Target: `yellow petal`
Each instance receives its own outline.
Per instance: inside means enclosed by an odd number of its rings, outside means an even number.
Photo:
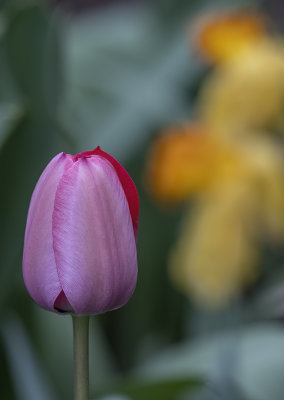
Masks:
[[[197,30],[196,45],[199,51],[205,55],[205,57],[212,61],[221,63],[237,56],[244,50],[248,49],[250,47],[261,38],[266,35],[266,28],[267,22],[263,15],[257,13],[250,10],[244,9],[242,10],[236,10],[228,12],[218,13],[205,16],[202,20],[197,23]]]
[[[255,187],[255,193],[259,200],[258,208],[259,212],[258,218],[260,227],[263,233],[262,236],[274,241],[280,242],[284,242],[284,166],[283,151],[281,147],[274,143],[266,137],[251,135],[242,145],[239,150],[245,163],[246,163],[251,175],[251,185]]]
[[[241,57],[235,58],[226,64],[216,69],[204,83],[199,100],[198,107],[200,118],[210,128],[210,132],[226,140],[234,136],[241,136],[250,131],[269,131],[278,130],[282,127],[283,121],[284,87],[284,48],[282,43],[275,41],[267,41],[259,43],[247,52],[242,53]]]
[[[159,200],[170,203],[183,200],[193,193],[196,193],[208,185],[214,173],[221,150],[218,145],[211,137],[204,132],[202,127],[194,124],[186,124],[170,128],[160,136],[152,147],[147,166],[146,177],[147,185],[154,196]]]
[[[227,303],[239,293],[243,287],[253,280],[257,274],[256,270],[257,250],[252,235],[252,210],[254,206],[249,185],[243,184],[237,187],[233,186],[224,188],[213,193],[199,204],[193,218],[187,217],[181,238],[173,251],[170,263],[171,276],[181,290],[196,301],[208,307],[220,307]]]

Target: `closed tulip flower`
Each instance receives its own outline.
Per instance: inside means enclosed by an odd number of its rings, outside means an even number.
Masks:
[[[98,147],[94,151],[84,152],[73,156],[69,154],[61,153],[54,157],[44,170],[33,192],[29,209],[26,228],[23,259],[23,274],[26,287],[33,299],[42,307],[50,311],[61,312],[68,312],[78,315],[97,314],[121,307],[129,300],[135,288],[137,276],[137,266],[136,243],[138,223],[139,201],[136,187],[125,169],[112,157]]]

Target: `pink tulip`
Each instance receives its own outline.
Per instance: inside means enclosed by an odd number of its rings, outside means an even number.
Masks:
[[[138,225],[139,199],[135,185],[126,171],[116,160],[98,147],[94,151],[84,152],[73,156],[69,154],[61,153],[54,157],[44,170],[35,188],[31,199],[26,226],[23,260],[23,274],[26,287],[33,299],[42,307],[50,311],[69,312],[80,315],[85,314],[97,314],[121,307],[129,300],[136,286],[137,270],[136,242]]]

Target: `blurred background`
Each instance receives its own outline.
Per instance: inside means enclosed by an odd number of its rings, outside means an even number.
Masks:
[[[282,0],[253,1],[167,0],[33,0],[0,0],[0,7],[0,245],[0,397],[9,400],[66,400],[72,398],[72,326],[70,316],[55,315],[39,308],[28,295],[22,279],[21,262],[25,223],[30,196],[38,177],[49,160],[59,152],[77,153],[100,146],[120,161],[127,169],[137,185],[141,202],[140,225],[138,246],[139,278],[134,296],[124,308],[92,318],[90,333],[90,382],[92,399],[127,400],[284,400],[284,24],[284,9]]]

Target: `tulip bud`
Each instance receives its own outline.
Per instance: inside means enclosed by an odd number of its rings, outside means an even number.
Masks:
[[[129,300],[135,288],[137,276],[137,266],[136,243],[138,225],[139,199],[135,185],[126,171],[114,158],[97,147],[94,151],[85,152],[74,155],[60,153],[52,159],[43,172],[35,188],[31,199],[26,226],[23,260],[23,274],[26,287],[31,296],[41,307],[53,312],[69,312],[79,315],[100,313],[121,307]]]

